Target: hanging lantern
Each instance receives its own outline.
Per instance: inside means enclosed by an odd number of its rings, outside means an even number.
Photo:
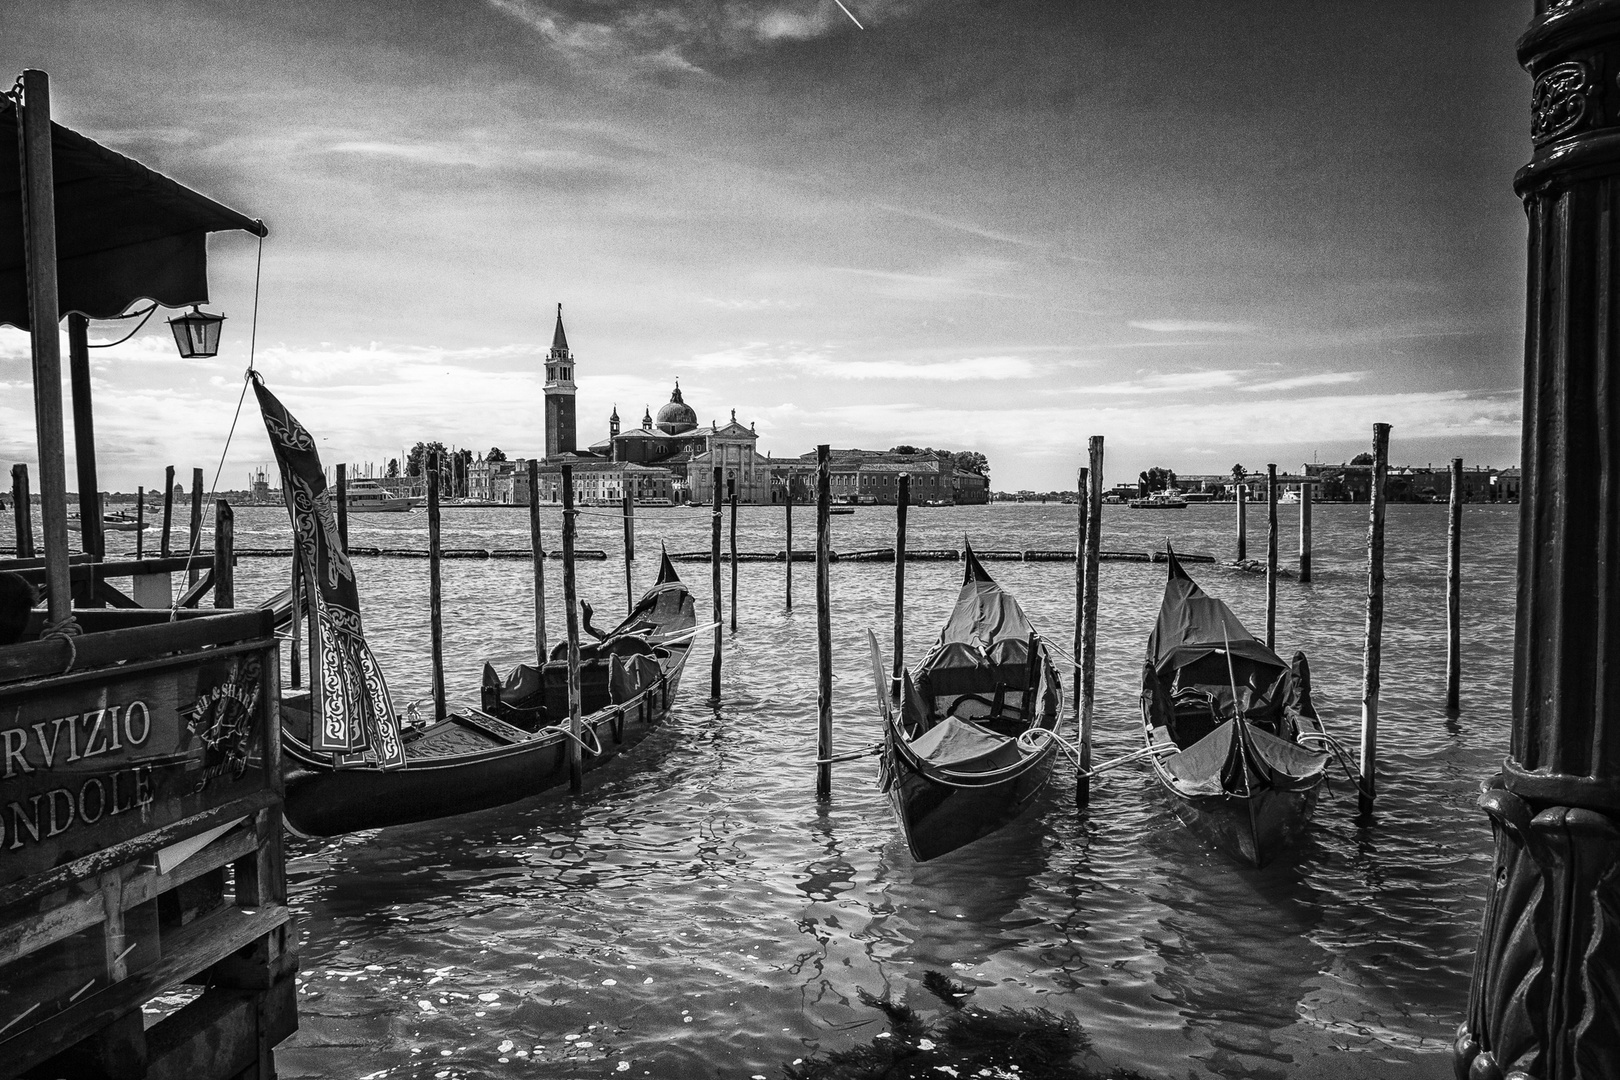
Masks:
[[[191,312],[168,320],[180,354],[184,358],[205,358],[217,355],[221,326],[225,316],[201,311],[199,306],[193,305]]]

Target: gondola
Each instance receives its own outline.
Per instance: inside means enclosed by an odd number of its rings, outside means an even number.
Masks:
[[[893,694],[874,634],[868,634],[885,731],[879,774],[913,857],[922,862],[945,855],[1003,828],[1024,811],[1047,780],[1058,746],[1053,736],[1062,710],[1062,684],[1050,653],[1016,601],[990,577],[967,544],[962,589],[938,642],[911,671],[902,672],[898,694]]]
[[[254,384],[282,473],[306,585],[310,617],[318,626],[313,690],[283,695],[281,757],[285,788],[284,819],[290,829],[303,835],[326,836],[433,819],[498,806],[539,793],[568,781],[569,718],[565,660],[550,660],[536,672],[537,683],[547,690],[562,685],[561,699],[546,693],[520,710],[498,700],[493,710],[459,707],[437,722],[402,721],[392,708],[384,679],[362,635],[352,566],[338,541],[332,494],[326,486],[313,439],[253,374]],[[597,769],[639,742],[668,715],[697,626],[693,599],[665,556],[656,582],[619,626],[582,650],[581,734],[584,769]]]
[[[1308,664],[1302,652],[1288,664],[1247,631],[1224,603],[1203,593],[1169,552],[1168,579],[1156,627],[1149,637],[1140,698],[1146,753],[1177,817],[1201,838],[1241,861],[1263,868],[1306,827],[1329,767],[1328,739],[1312,702]]]

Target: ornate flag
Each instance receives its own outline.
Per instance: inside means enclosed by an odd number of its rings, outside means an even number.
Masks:
[[[363,636],[358,595],[352,567],[340,541],[332,499],[313,438],[268,389],[256,371],[250,374],[280,471],[317,637],[318,661],[312,685],[312,749],[333,754],[337,765],[375,763],[386,769],[402,767],[405,762],[399,724],[382,674]]]

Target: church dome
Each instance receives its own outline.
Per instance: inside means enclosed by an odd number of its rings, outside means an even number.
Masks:
[[[684,434],[697,428],[697,417],[695,411],[684,402],[677,382],[670,401],[662,407],[656,417],[657,426],[668,435]]]

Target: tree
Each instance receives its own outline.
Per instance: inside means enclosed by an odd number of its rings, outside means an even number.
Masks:
[[[507,455],[499,447],[492,447],[485,456],[485,461],[493,463],[504,462],[508,460]]]
[[[406,475],[413,477],[425,476],[425,468],[427,460],[430,454],[438,453],[441,464],[445,462],[448,456],[447,450],[443,443],[438,441],[427,443],[419,441],[412,448],[408,456]]]
[[[952,460],[956,469],[988,477],[990,469],[987,459],[982,453],[970,451],[963,451],[952,454]]]
[[[387,478],[398,478],[400,474],[400,464],[398,458],[392,458],[388,461],[386,473]]]
[[[1374,456],[1370,453],[1365,452],[1355,456],[1349,464],[1359,466],[1369,466],[1374,464]]]
[[[890,452],[895,453],[912,455],[920,453],[919,449],[912,445],[906,444],[902,444],[891,448]]]
[[[1243,483],[1247,474],[1247,470],[1240,462],[1232,466],[1230,471],[1234,485],[1238,485]]]
[[[1173,480],[1173,474],[1163,467],[1155,466],[1139,474],[1139,485],[1141,490],[1148,494],[1165,490]]]

